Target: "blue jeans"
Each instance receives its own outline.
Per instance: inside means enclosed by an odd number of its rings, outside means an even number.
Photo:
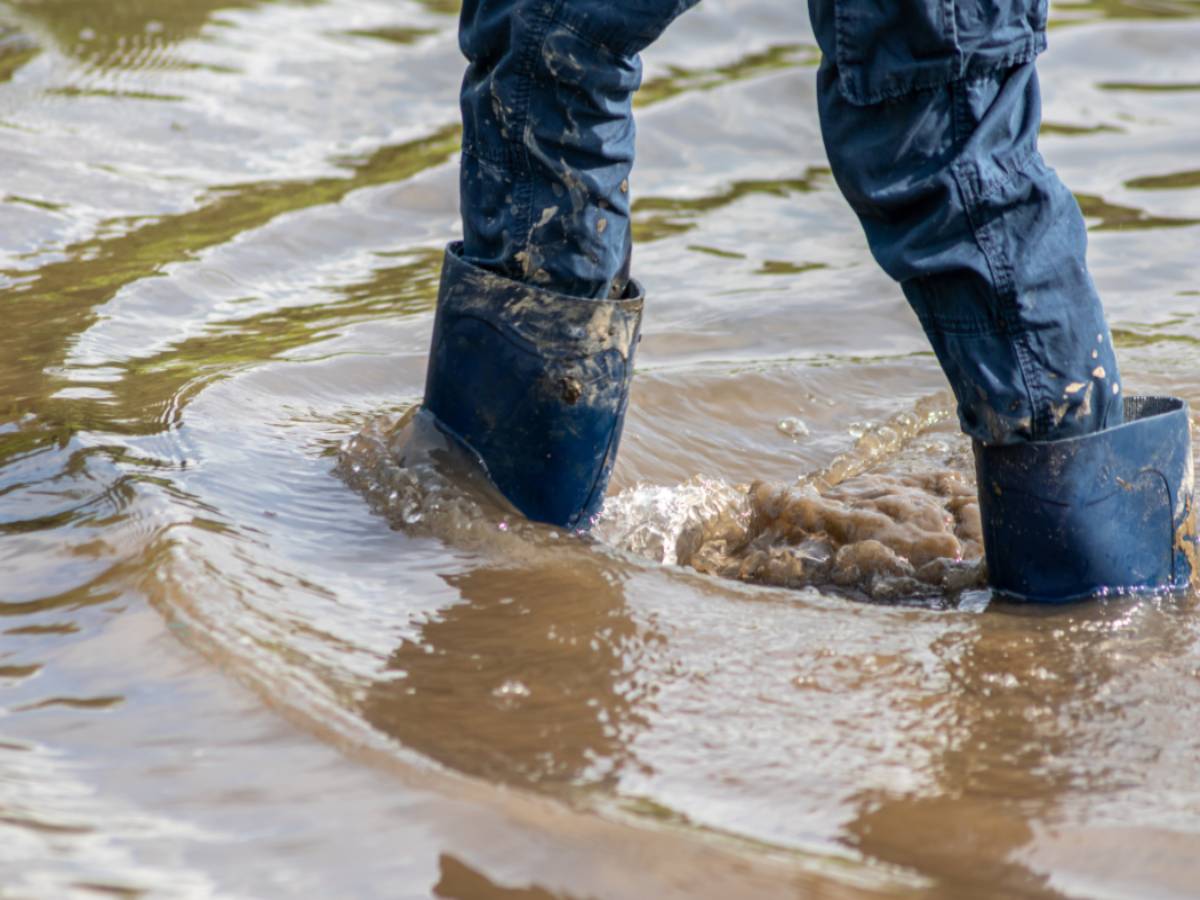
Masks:
[[[810,0],[810,16],[823,57],[818,74],[818,104],[824,140],[836,182],[861,221],[876,262],[897,281],[918,317],[955,392],[963,431],[989,445],[1051,440],[1093,432],[1122,423],[1119,372],[1101,304],[1086,267],[1086,233],[1078,204],[1037,151],[1041,99],[1033,60],[1045,46],[1046,0]],[[470,64],[462,87],[463,147],[460,189],[466,261],[510,278],[581,298],[617,296],[628,278],[631,240],[628,178],[635,154],[631,99],[641,80],[639,53],[696,0],[464,0],[459,43]]]

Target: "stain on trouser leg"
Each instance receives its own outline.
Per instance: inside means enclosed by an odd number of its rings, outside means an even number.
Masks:
[[[638,0],[615,5],[607,0],[468,0],[462,10],[460,43],[470,63],[461,94],[464,131],[460,189],[464,236],[464,259],[471,264],[563,294],[593,299],[621,294],[627,278],[631,245],[629,180],[634,154],[633,95],[642,80],[638,53],[695,0]]]

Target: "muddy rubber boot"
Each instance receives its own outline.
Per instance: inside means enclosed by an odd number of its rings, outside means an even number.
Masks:
[[[451,244],[445,254],[426,382],[424,407],[435,416],[441,428],[477,456],[497,489],[529,519],[575,529],[588,528],[601,505],[617,450],[627,404],[643,304],[641,285],[631,279],[620,299],[598,300],[574,298],[521,283],[470,265],[461,258],[461,244]]]
[[[993,447],[975,444],[976,468],[989,581],[994,590],[1025,600],[1052,604],[1110,593],[1164,591],[1187,588],[1196,573],[1197,534],[1193,503],[1193,472],[1187,403],[1172,397],[1127,397],[1124,424],[1079,438]]]

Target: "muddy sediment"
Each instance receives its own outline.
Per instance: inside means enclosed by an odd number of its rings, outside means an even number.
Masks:
[[[633,552],[716,576],[769,586],[830,588],[875,601],[951,601],[960,592],[986,585],[980,518],[968,441],[945,431],[950,415],[949,397],[936,395],[860,434],[853,448],[824,467],[786,484],[760,481],[738,486],[699,476],[674,489],[639,486],[611,499],[597,528],[602,538]]]
[[[746,490],[747,518],[726,516],[694,523],[681,534],[677,551],[678,562],[708,574],[783,587],[836,586],[880,601],[953,594],[985,584],[978,505],[973,484],[956,472],[919,475],[862,475],[823,494],[810,484],[799,487],[755,483]]]

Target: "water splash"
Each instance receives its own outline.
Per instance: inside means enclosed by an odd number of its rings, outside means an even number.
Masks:
[[[547,544],[562,548],[562,542],[577,535],[526,519],[494,488],[478,460],[438,428],[432,416],[416,406],[399,415],[382,415],[368,422],[340,448],[335,472],[365,499],[373,511],[387,519],[392,528],[415,538],[433,538],[454,547],[514,562],[538,558]]]
[[[678,486],[639,485],[607,500],[592,533],[603,543],[661,564],[686,566],[708,575],[783,588],[826,588],[877,601],[949,605],[962,593],[985,586],[980,517],[966,439],[935,430],[951,415],[945,397],[939,394],[880,424],[864,428],[853,449],[792,484],[734,484],[701,474]],[[439,431],[430,417],[413,408],[400,417],[382,417],[370,422],[341,449],[337,472],[398,530],[513,559],[536,554],[560,533],[524,519],[497,493],[476,461]]]
[[[949,604],[959,595],[985,586],[981,525],[966,439],[932,431],[951,416],[946,397],[937,395],[879,425],[865,428],[852,450],[835,458],[827,467],[798,479],[795,485],[735,485],[700,475],[677,487],[639,485],[609,500],[596,526],[596,535],[603,541],[658,562],[688,566],[703,573],[759,584],[793,588],[826,587],[878,601]]]
[[[336,471],[347,483],[363,495],[372,509],[397,529],[445,537],[456,534],[477,536],[484,526],[491,531],[508,531],[509,520],[503,499],[497,495],[479,466],[436,428],[431,418],[415,407],[398,416],[383,416],[373,419],[343,445],[339,453]]]
[[[697,476],[677,487],[640,485],[608,499],[595,525],[593,533],[601,541],[654,561],[669,565],[684,563],[689,556],[687,537],[694,534],[714,537],[719,534],[741,535],[749,526],[751,515],[749,497],[744,486],[735,486],[714,478]]]

